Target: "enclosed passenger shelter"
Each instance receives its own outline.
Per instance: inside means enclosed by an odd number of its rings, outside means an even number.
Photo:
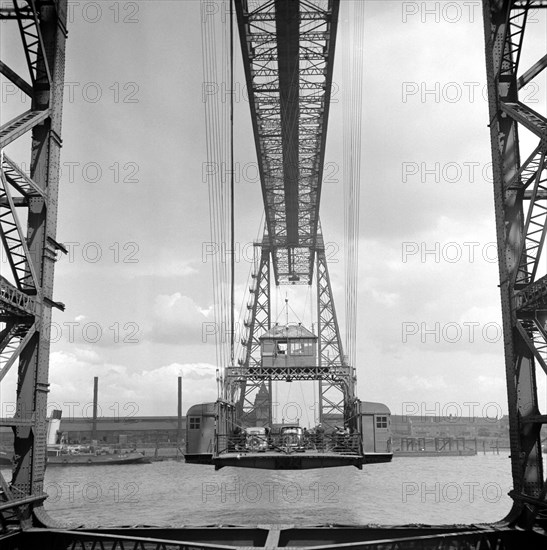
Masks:
[[[185,458],[187,462],[198,463],[211,463],[211,458],[213,453],[214,439],[215,435],[216,403],[211,402],[194,405],[188,410],[186,418],[186,449]]]
[[[317,336],[300,324],[291,324],[284,326],[276,325],[260,337],[262,368],[313,367],[317,365]]]
[[[391,411],[384,403],[370,402],[363,401],[359,403],[359,430],[362,435],[363,450],[365,455],[384,455],[391,460],[392,452]]]
[[[187,463],[211,464],[213,455],[220,449],[226,448],[228,436],[234,426],[234,405],[219,398],[216,402],[203,403],[194,405],[188,410],[186,418],[186,448],[185,459]]]

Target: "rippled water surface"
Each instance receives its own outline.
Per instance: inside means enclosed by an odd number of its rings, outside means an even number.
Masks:
[[[499,520],[509,511],[511,501],[507,494],[511,486],[510,463],[507,455],[490,455],[467,457],[398,458],[389,464],[369,465],[360,471],[352,467],[302,471],[276,471],[226,468],[215,472],[213,467],[167,461],[144,465],[51,468],[47,471],[45,484],[49,497],[45,506],[54,518],[89,526],[106,525],[194,525],[235,524],[254,525],[263,523],[308,525],[337,524],[477,523]]]

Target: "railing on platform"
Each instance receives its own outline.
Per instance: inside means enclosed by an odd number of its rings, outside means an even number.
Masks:
[[[219,455],[227,453],[247,453],[276,452],[288,454],[298,452],[303,453],[307,452],[332,453],[344,455],[362,455],[361,433],[347,434],[311,434],[301,437],[296,434],[279,434],[267,435],[247,434],[243,432],[239,434],[216,434],[215,443],[215,455]]]

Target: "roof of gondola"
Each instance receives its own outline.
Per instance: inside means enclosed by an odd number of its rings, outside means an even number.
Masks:
[[[278,339],[284,338],[298,339],[296,338],[317,339],[317,336],[300,324],[280,325],[276,324],[269,330],[260,336],[260,339],[271,338]]]

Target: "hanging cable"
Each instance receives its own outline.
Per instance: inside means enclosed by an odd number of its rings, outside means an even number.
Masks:
[[[306,317],[308,300],[309,300],[311,296],[310,297],[311,286],[308,285],[307,291],[306,292],[304,304],[302,312],[302,318],[301,322],[306,326],[310,326],[306,324]]]
[[[230,229],[231,239],[231,287],[230,310],[230,364],[234,365],[235,327],[234,311],[235,303],[235,211],[234,188],[234,58],[233,35],[233,0],[228,0],[230,5],[229,13],[230,21],[230,34],[229,38],[230,44],[230,173],[231,177],[230,186],[230,217],[231,225]]]
[[[357,285],[358,263],[360,185],[361,160],[361,131],[363,92],[363,56],[364,36],[363,32],[364,16],[364,2],[355,2],[348,6],[350,13],[348,17],[350,27],[346,33],[348,37],[345,60],[343,64],[344,93],[343,112],[343,155],[344,177],[344,243],[346,294],[346,352],[350,365],[355,366],[356,360],[357,296],[358,292]]]
[[[231,319],[228,314],[229,300],[227,296],[228,275],[225,257],[227,253],[227,234],[229,230],[229,209],[227,203],[229,199],[222,171],[225,166],[230,144],[231,121],[225,102],[221,102],[218,94],[209,94],[204,102],[205,116],[205,140],[208,166],[216,167],[213,173],[208,172],[207,177],[211,242],[211,255],[213,287],[213,311],[215,327],[216,360],[220,378],[220,387],[225,377],[225,368],[230,360],[230,348],[227,344],[225,336]],[[222,39],[217,45],[217,33],[218,18],[208,17],[201,22],[203,80],[205,84],[222,82],[226,82],[228,78],[226,72],[229,65],[228,42],[229,38],[225,22],[222,28]],[[217,60],[219,53],[222,57],[220,75]]]

